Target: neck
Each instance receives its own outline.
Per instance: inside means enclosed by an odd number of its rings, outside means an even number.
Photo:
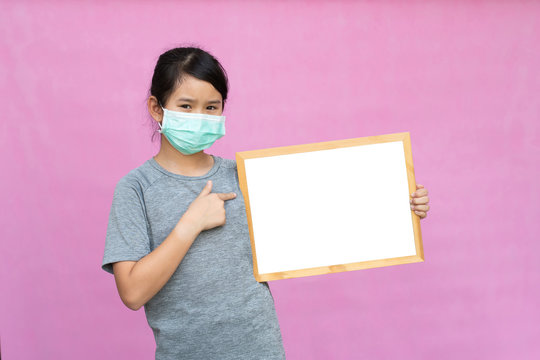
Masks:
[[[173,173],[188,176],[198,176],[203,175],[209,171],[212,167],[214,165],[212,156],[201,151],[197,153],[189,155],[184,155],[173,147],[168,141],[164,135],[161,135],[161,146],[159,152],[154,156],[154,160],[165,169]]]

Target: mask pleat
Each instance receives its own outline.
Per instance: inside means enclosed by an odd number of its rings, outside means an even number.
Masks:
[[[217,140],[225,135],[225,117],[205,114],[189,113],[178,112],[164,109],[164,114],[161,131],[167,138],[172,145],[179,151],[185,154],[191,154],[200,151],[209,147]]]

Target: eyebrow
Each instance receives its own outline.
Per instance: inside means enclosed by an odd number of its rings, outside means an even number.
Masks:
[[[177,99],[177,101],[196,102],[195,101],[194,99],[182,97],[182,98]],[[221,103],[221,100],[212,100],[207,102],[210,104],[217,104]]]

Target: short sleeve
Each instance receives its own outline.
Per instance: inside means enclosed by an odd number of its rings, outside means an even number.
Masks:
[[[117,184],[114,191],[113,199],[108,221],[104,253],[102,264],[102,269],[114,275],[112,263],[120,261],[137,261],[141,258],[150,253],[150,242],[148,232],[147,221],[142,188],[135,183],[132,183],[123,178]]]

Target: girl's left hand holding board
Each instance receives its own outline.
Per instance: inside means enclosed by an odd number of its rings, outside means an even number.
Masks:
[[[427,188],[426,190],[422,184],[416,184],[417,190],[411,195],[410,204],[412,210],[422,219],[427,216],[427,212],[430,208],[428,204],[429,200]]]

